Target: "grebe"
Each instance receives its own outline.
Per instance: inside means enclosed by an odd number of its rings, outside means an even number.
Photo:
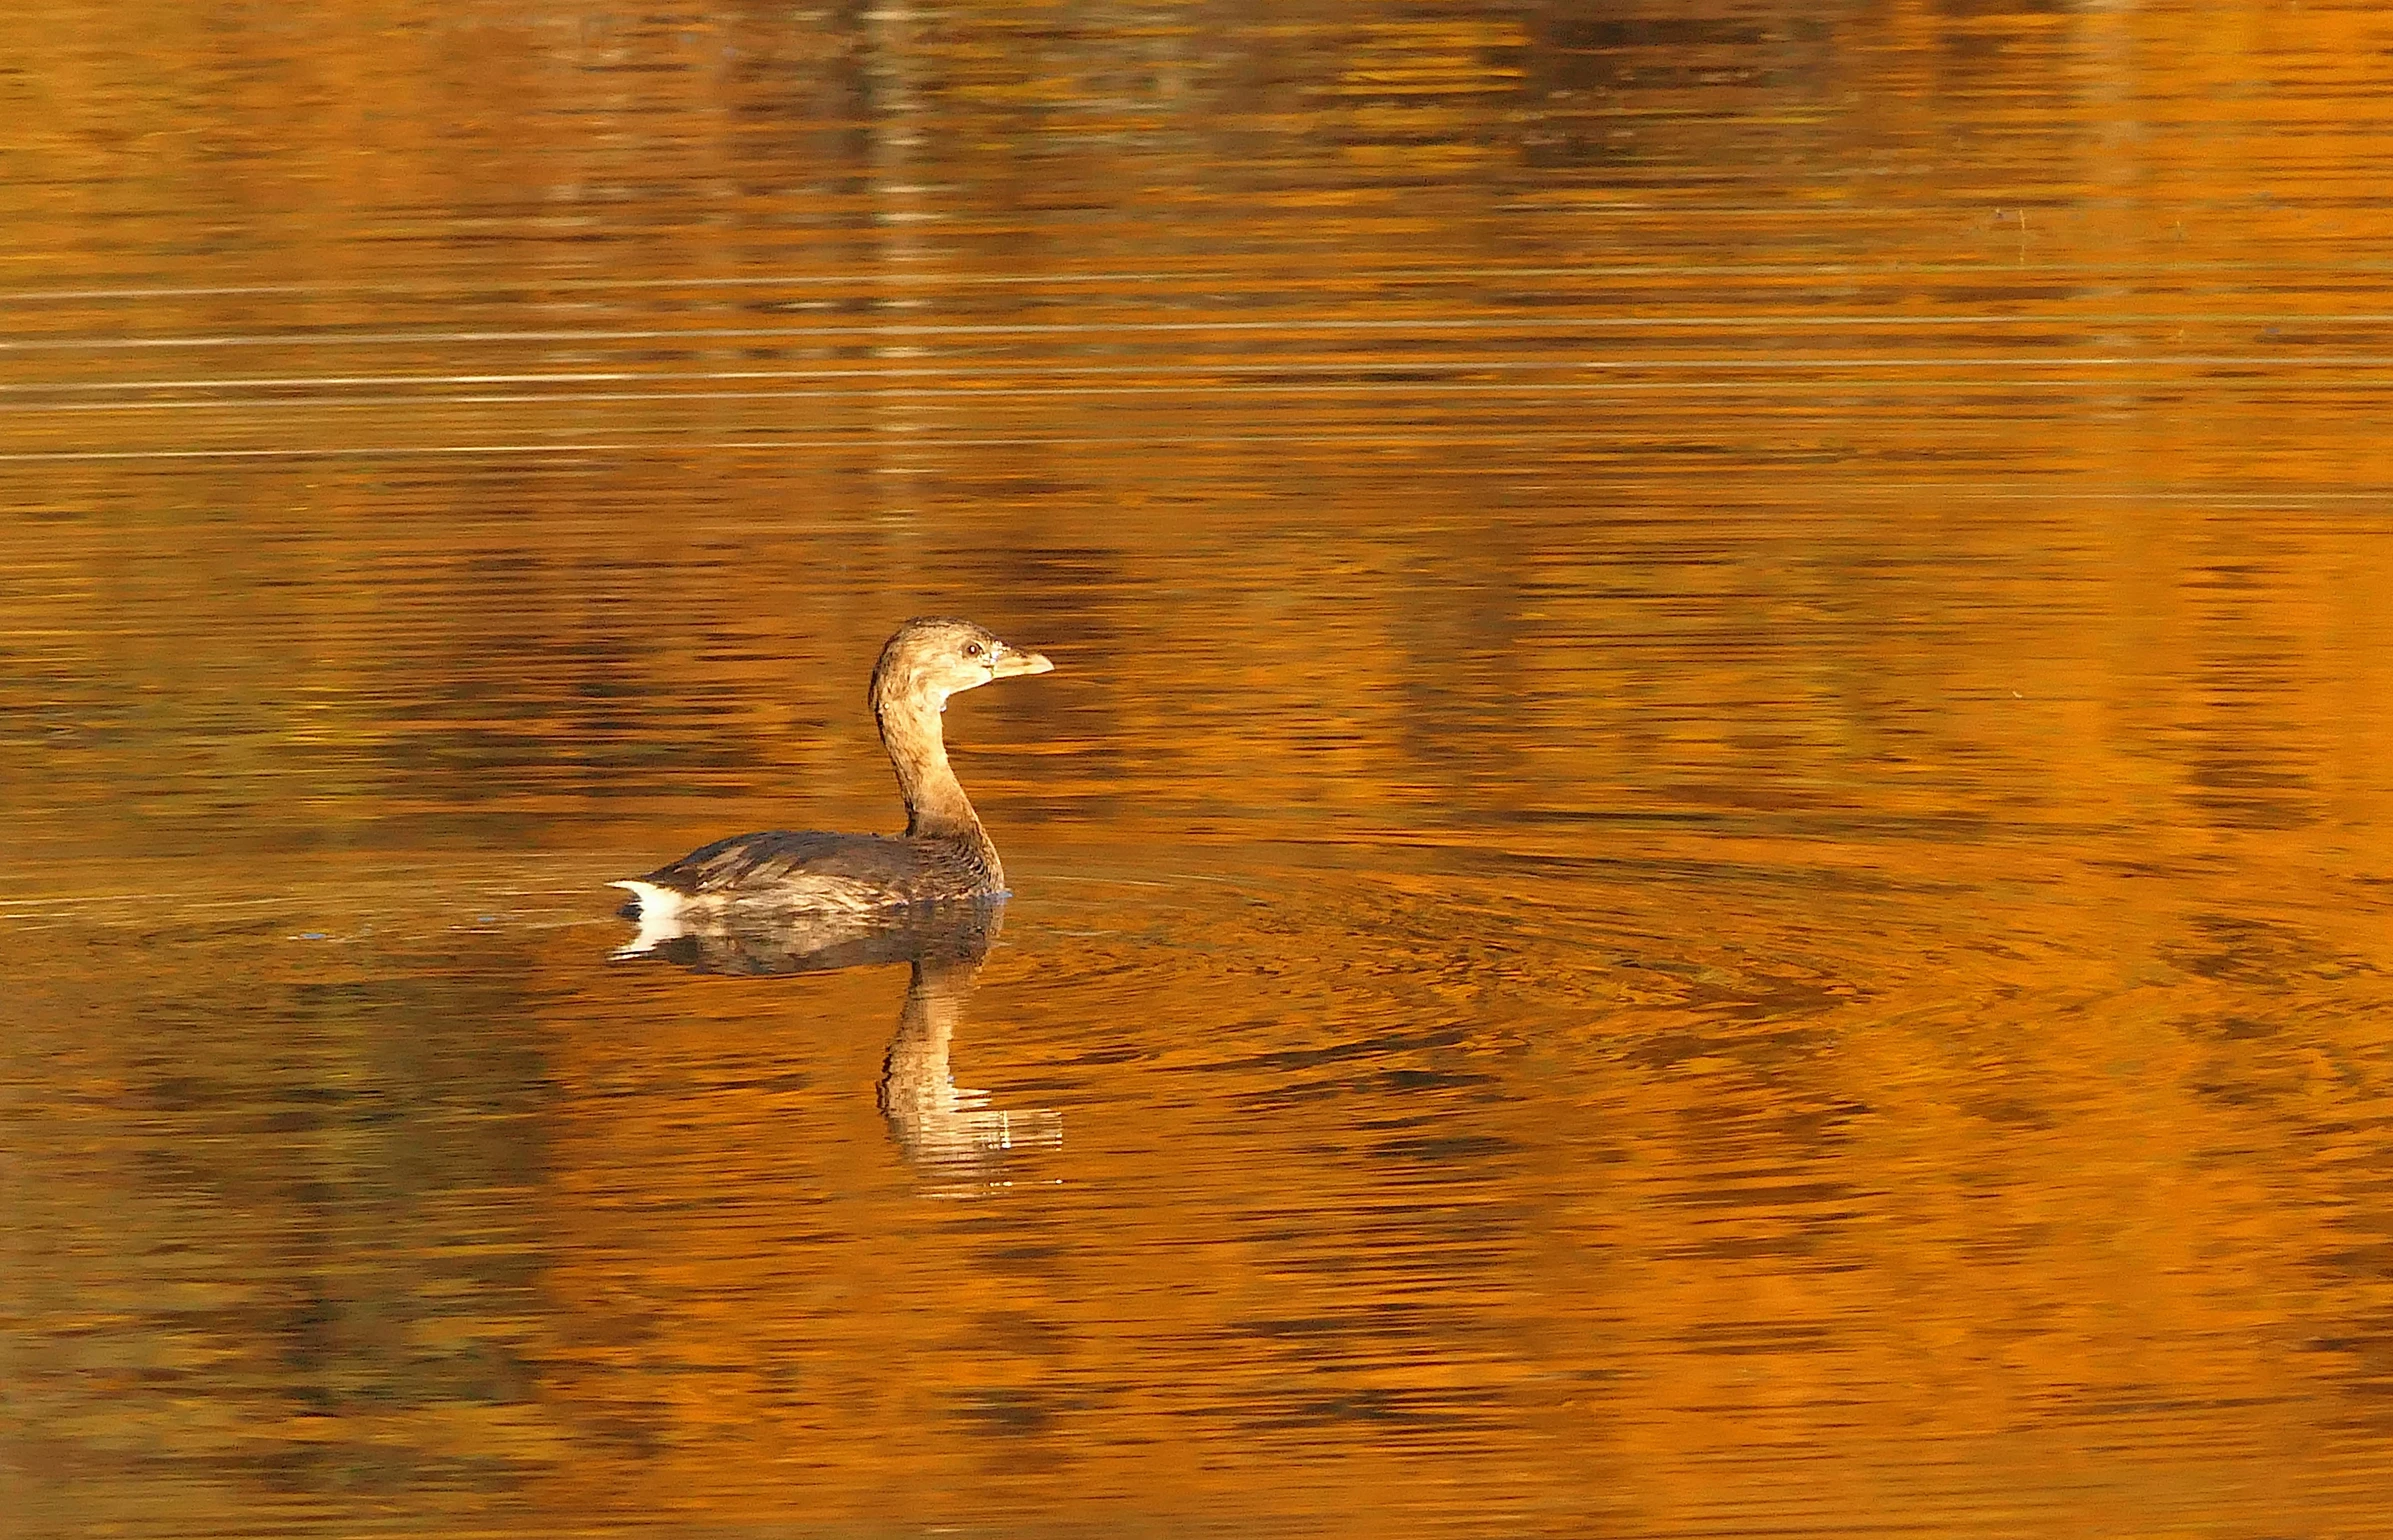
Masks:
[[[777,831],[746,834],[717,841],[641,877],[612,883],[633,893],[642,934],[624,953],[640,951],[690,925],[869,912],[904,905],[994,895],[1006,890],[1000,858],[948,763],[939,720],[951,695],[998,679],[1049,672],[1054,665],[1041,654],[1016,650],[979,625],[953,618],[910,619],[888,640],[873,671],[869,693],[881,738],[894,768],[909,819],[903,836]]]

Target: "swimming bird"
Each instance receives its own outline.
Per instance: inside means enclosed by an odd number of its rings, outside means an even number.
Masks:
[[[906,621],[884,646],[872,674],[869,699],[909,817],[902,836],[773,830],[721,839],[642,876],[610,884],[632,892],[641,934],[623,953],[639,952],[694,925],[854,916],[908,905],[1002,894],[1006,878],[997,851],[948,763],[940,721],[950,696],[1001,679],[1048,672],[1054,665],[1043,655],[1016,649],[975,623],[951,618],[923,617]]]

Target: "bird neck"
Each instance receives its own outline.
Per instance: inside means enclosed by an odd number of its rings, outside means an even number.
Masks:
[[[892,762],[909,817],[907,834],[912,837],[984,836],[974,810],[950,766],[944,746],[938,705],[922,699],[887,699],[876,694],[873,706],[884,746]]]

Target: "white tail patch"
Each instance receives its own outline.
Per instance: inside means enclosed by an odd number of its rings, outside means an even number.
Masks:
[[[677,915],[684,904],[684,894],[632,879],[608,884],[630,891],[638,903],[638,933],[633,939],[614,951],[611,957],[623,959],[641,955],[685,933]]]

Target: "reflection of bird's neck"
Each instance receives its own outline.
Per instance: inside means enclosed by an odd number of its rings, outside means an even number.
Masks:
[[[950,1050],[954,1030],[977,979],[978,963],[923,960],[914,962],[911,983],[887,1057],[881,1091],[883,1111],[903,1145],[917,1158],[943,1153],[948,1146],[970,1147],[975,1141],[960,1112],[959,1094],[951,1081]]]
[[[892,763],[909,817],[907,835],[919,838],[970,838],[986,843],[974,809],[951,769],[944,746],[940,710],[944,702],[917,681],[876,676],[873,685],[873,706],[882,741]]]
[[[980,963],[996,933],[998,913],[993,909],[981,912],[988,928],[962,954],[943,948],[916,955],[909,990],[888,1052],[878,1093],[880,1108],[905,1157],[928,1172],[993,1177],[1012,1151],[1059,1147],[1062,1137],[1060,1116],[1050,1109],[993,1109],[985,1092],[955,1087],[950,1068],[951,1043],[977,982]]]

